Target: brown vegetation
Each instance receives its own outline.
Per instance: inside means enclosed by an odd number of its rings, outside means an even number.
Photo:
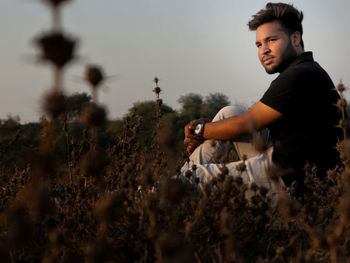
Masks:
[[[10,173],[4,168],[0,172],[0,262],[251,262],[346,262],[350,256],[350,142],[346,139],[338,145],[342,162],[322,180],[317,177],[317,168],[305,167],[305,184],[310,190],[300,199],[293,198],[294,188],[280,189],[280,197],[278,205],[272,201],[266,188],[253,184],[249,186],[242,183],[242,178],[232,178],[225,168],[218,177],[199,189],[198,181],[191,172],[185,175],[194,179],[191,184],[177,178],[180,162],[169,149],[174,148],[172,129],[165,126],[160,122],[162,117],[159,81],[155,79],[155,89],[158,120],[151,144],[142,148],[136,139],[142,119],[138,118],[132,123],[129,117],[125,119],[123,135],[105,150],[100,147],[97,132],[103,125],[106,117],[105,110],[98,104],[97,95],[98,84],[104,79],[99,67],[88,66],[86,73],[86,79],[92,88],[93,103],[87,105],[82,115],[82,120],[88,127],[80,141],[67,142],[68,158],[60,158],[57,154],[54,143],[62,114],[65,110],[65,97],[61,86],[62,68],[73,57],[71,40],[64,40],[64,34],[54,31],[55,37],[50,33],[40,40],[43,51],[41,58],[51,63],[56,73],[53,89],[43,105],[50,120],[43,122],[44,132],[37,151],[23,169],[16,169]],[[340,126],[345,132],[348,126],[344,111],[346,105],[343,98],[338,105],[344,114]],[[51,6],[57,15],[62,1],[44,1]],[[64,131],[68,138],[71,131],[69,123],[63,118]],[[270,169],[269,177],[277,180],[281,171]],[[9,142],[0,154],[5,155],[13,143]],[[254,193],[248,201],[245,194],[249,190]],[[338,91],[342,94],[345,85],[339,84]],[[264,150],[263,144],[259,141],[259,150]]]

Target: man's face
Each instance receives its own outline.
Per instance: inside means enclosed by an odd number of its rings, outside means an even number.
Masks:
[[[257,28],[256,33],[256,45],[258,48],[258,56],[261,63],[265,69],[268,74],[273,74],[280,71],[285,67],[284,63],[298,55],[291,41],[290,37],[283,29],[283,28],[278,21],[274,21],[263,24]]]

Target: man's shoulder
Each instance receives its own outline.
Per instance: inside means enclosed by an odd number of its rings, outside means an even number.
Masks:
[[[313,61],[303,61],[303,62],[292,65],[286,69],[286,70],[279,74],[279,75],[271,84],[285,83],[286,82],[291,84],[294,83],[304,82],[305,80],[319,77],[321,75],[328,75],[326,72],[317,62]]]

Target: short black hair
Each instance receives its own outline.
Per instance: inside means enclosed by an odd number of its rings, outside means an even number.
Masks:
[[[290,35],[296,31],[300,33],[301,39],[301,45],[304,49],[304,44],[302,38],[303,30],[302,23],[303,17],[303,13],[295,8],[292,4],[278,3],[266,3],[265,9],[261,9],[257,14],[253,15],[253,18],[248,22],[248,26],[250,30],[254,31],[263,24],[274,21],[278,21],[283,27],[288,35]]]

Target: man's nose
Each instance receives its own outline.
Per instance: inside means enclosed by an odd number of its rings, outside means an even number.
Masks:
[[[262,46],[262,50],[263,54],[266,54],[271,52],[271,51],[268,44],[263,44]]]

